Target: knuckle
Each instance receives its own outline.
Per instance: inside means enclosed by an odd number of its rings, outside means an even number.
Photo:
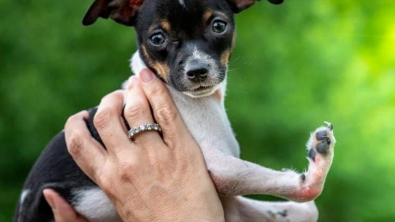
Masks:
[[[76,125],[76,122],[80,121],[84,121],[84,120],[89,118],[89,113],[86,111],[82,111],[69,117],[66,122],[64,126],[65,130],[67,128],[73,129],[74,127],[72,126]]]
[[[73,114],[75,115],[70,116],[67,120],[65,124],[65,128],[71,127],[72,124],[73,126],[73,124],[78,118],[77,114]]]
[[[111,189],[113,186],[113,181],[110,176],[109,178],[107,175],[108,174],[102,173],[104,174],[96,175],[97,182],[96,180],[96,182],[101,185],[99,186],[107,193],[113,189]]]
[[[64,126],[64,129],[69,129],[67,128],[71,127],[73,120],[73,116],[72,116],[68,118]]]
[[[162,84],[159,79],[154,79],[149,83],[147,88],[148,90],[147,95],[148,93],[148,96],[156,97],[157,96],[164,95],[164,93],[167,93],[167,89]]]
[[[179,140],[181,139],[180,138],[178,134],[177,136],[177,131],[176,127],[168,126],[166,126],[166,133],[163,139],[166,145],[167,143],[168,148],[172,150],[179,149],[183,149],[187,146],[184,145],[186,144]]]
[[[109,95],[112,95],[116,101],[118,101],[120,103],[124,101],[124,94],[125,94],[124,90],[117,90],[115,91],[111,94]]]
[[[142,106],[140,105],[135,104],[135,105],[126,106],[125,109],[124,114],[126,119],[134,119],[132,120],[138,119],[142,117],[144,113],[144,110]]]
[[[77,157],[81,156],[82,150],[83,150],[84,140],[82,132],[75,130],[70,136],[67,141],[67,147],[69,152],[73,157]]]
[[[156,110],[156,118],[159,123],[166,126],[171,129],[171,127],[174,123],[177,118],[177,112],[172,108],[168,105],[163,105]]]
[[[134,161],[125,161],[121,163],[120,162],[118,172],[119,170],[119,176],[120,180],[125,182],[129,182],[133,179],[133,175],[135,170],[135,164],[132,162]]]
[[[109,108],[105,108],[100,110],[99,110],[94,117],[93,121],[95,126],[97,129],[101,129],[105,128],[112,118],[113,117],[113,113],[111,109]]]

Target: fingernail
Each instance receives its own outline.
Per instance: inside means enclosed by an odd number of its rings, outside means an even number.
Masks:
[[[51,196],[49,196],[45,195],[46,190],[43,190],[43,193],[45,198],[47,202],[53,210],[56,210],[56,207],[54,201]]]
[[[132,82],[136,80],[138,78],[136,77],[138,76],[134,75],[130,77],[129,81]]]
[[[137,78],[136,75],[134,75],[130,77],[128,82],[128,86],[129,85],[134,82]]]
[[[140,73],[140,77],[143,82],[148,82],[154,78],[153,73],[148,69],[143,69]]]
[[[129,78],[127,82],[123,87],[125,89],[130,89],[134,81],[135,83],[136,79],[138,79],[136,75],[134,75],[130,77]]]

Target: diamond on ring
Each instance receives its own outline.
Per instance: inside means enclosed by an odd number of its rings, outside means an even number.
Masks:
[[[128,132],[128,135],[129,139],[133,138],[133,136],[141,132],[148,131],[157,131],[161,132],[162,131],[160,125],[156,123],[152,123],[154,124],[148,124],[142,125],[135,127],[131,128]]]

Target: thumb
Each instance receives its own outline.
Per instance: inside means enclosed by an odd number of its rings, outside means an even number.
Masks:
[[[57,193],[54,190],[50,189],[43,189],[43,194],[46,200],[52,209],[54,216],[55,222],[89,222],[81,216],[77,214],[75,210]]]

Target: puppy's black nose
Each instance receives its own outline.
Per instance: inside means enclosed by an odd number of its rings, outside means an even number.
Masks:
[[[189,65],[188,65],[186,73],[187,77],[192,81],[196,81],[196,82],[205,80],[207,77],[209,68],[208,64],[202,63],[193,63]]]

